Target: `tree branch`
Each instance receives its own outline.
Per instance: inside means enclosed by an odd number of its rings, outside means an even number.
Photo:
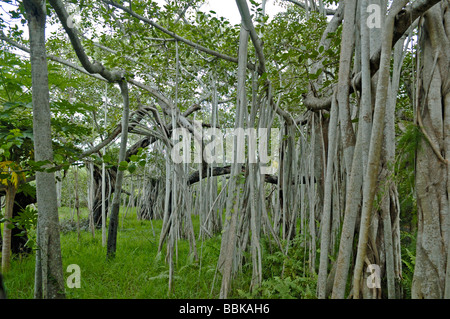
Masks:
[[[432,7],[442,1],[438,0],[417,0],[398,13],[395,19],[395,24],[392,43],[393,47],[403,35],[413,24],[419,17]],[[309,95],[303,101],[305,106],[309,109],[315,111],[322,109],[330,110],[332,97],[316,98]],[[370,59],[371,71],[372,76],[379,70],[381,54],[381,44],[380,46]],[[352,81],[353,85],[350,87],[349,94],[353,93],[354,89],[359,90],[361,89],[361,71],[353,77]]]
[[[259,63],[258,72],[259,74],[263,74],[266,70],[265,63],[265,59],[262,44],[262,42],[258,36],[254,27],[246,0],[236,0],[237,5],[242,19],[242,23],[245,29],[249,32],[250,36],[255,48]]]
[[[156,138],[152,136],[148,136],[144,138],[143,138],[131,146],[127,151],[126,160],[128,161],[131,156],[137,154],[137,153],[140,148],[144,148],[149,146],[157,141],[157,138]],[[201,109],[198,105],[197,105],[195,105],[190,108],[181,114],[185,117],[187,117],[191,114]],[[168,131],[171,135],[171,133],[173,129],[172,123],[169,123],[166,127]]]
[[[207,168],[207,173],[202,172],[202,180],[208,177],[213,177],[227,175],[231,174],[231,165],[227,166],[221,167],[213,167],[211,175],[211,168]],[[187,182],[189,186],[194,184],[200,181],[200,171],[193,172],[188,178],[188,182]],[[278,184],[278,176],[276,175],[264,174],[264,182],[271,184]],[[246,167],[242,165],[240,171],[244,173],[246,172]],[[302,182],[304,184],[308,183],[305,177],[303,177]],[[314,182],[316,182],[315,177],[314,178]]]
[[[79,60],[85,69],[90,73],[100,74],[102,76],[110,82],[117,82],[122,81],[125,75],[123,70],[117,70],[111,71],[105,68],[100,62],[96,61],[93,63],[90,62],[89,58],[85,52],[80,40],[77,35],[78,31],[75,27],[69,27],[68,23],[69,16],[65,8],[63,3],[59,0],[49,0],[50,4],[54,9],[57,14],[59,19],[63,26],[71,42],[73,48]]]
[[[238,63],[238,59],[207,48],[184,38],[154,22],[153,21],[138,14],[128,8],[113,1],[107,0],[102,0],[103,2],[112,6],[120,9],[129,14],[135,18],[154,27],[164,33],[172,37],[177,40],[186,44],[198,50],[214,56],[227,61],[235,63]],[[253,70],[256,68],[250,63],[248,63],[247,66],[249,69]]]
[[[301,8],[306,10],[307,8],[306,4],[300,1],[296,0],[284,0],[292,3],[300,7]],[[328,15],[334,15],[336,12],[336,10],[325,8],[325,14]]]

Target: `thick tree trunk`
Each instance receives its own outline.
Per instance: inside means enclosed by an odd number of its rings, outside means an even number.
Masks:
[[[161,219],[164,217],[161,213],[164,209],[163,207],[164,203],[163,199],[164,181],[159,179],[149,179],[146,183],[144,190],[143,197],[143,201],[139,213],[139,218],[144,220]]]
[[[353,282],[353,298],[360,298],[361,277],[364,264],[367,254],[367,250],[369,235],[369,231],[377,185],[381,156],[386,109],[388,101],[388,94],[391,58],[394,24],[396,15],[407,2],[406,0],[402,0],[395,3],[390,11],[383,29],[382,50],[379,75],[376,93],[376,100],[374,114],[367,169],[365,173],[365,177],[363,189],[363,203],[361,217],[361,222],[358,246],[358,250],[356,258]]]
[[[449,210],[449,159],[450,97],[448,84],[450,79],[448,75],[449,69],[449,44],[448,31],[450,27],[448,2],[440,6],[435,6],[424,15],[424,21],[420,43],[422,50],[418,81],[418,92],[417,115],[424,137],[421,141],[417,151],[416,174],[416,184],[418,215],[418,230],[416,252],[416,261],[412,286],[412,298],[443,298],[445,291],[449,289],[446,285],[446,279],[449,275],[446,268],[449,240],[450,225]]]
[[[61,253],[57,202],[56,183],[54,173],[36,172],[36,191],[38,211],[37,241],[38,247],[36,269],[35,298],[46,298],[51,299],[64,298],[64,282]],[[35,137],[40,137],[34,139],[35,161],[53,161],[53,155],[51,129],[51,116],[49,102],[48,71],[47,67],[45,41],[46,1],[39,1],[23,0],[27,16],[29,31],[32,80],[33,124],[33,132]]]

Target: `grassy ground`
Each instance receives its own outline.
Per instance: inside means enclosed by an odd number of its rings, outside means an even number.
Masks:
[[[86,299],[107,298],[217,298],[220,287],[220,276],[215,272],[220,249],[220,235],[202,242],[198,241],[197,247],[200,260],[196,262],[189,250],[189,243],[183,239],[178,242],[178,259],[175,267],[173,288],[172,292],[168,294],[168,284],[169,266],[165,261],[166,249],[158,256],[157,251],[162,221],[139,221],[133,211],[129,211],[126,217],[121,212],[118,235],[117,254],[114,260],[106,261],[106,248],[102,247],[101,230],[96,230],[94,238],[89,230],[81,229],[79,238],[76,230],[66,231],[61,231],[61,245],[64,275],[66,279],[72,274],[65,269],[72,264],[77,264],[81,270],[81,288],[75,288],[71,289],[66,286],[66,297],[71,298],[81,298]],[[31,255],[26,257],[16,257],[12,262],[11,269],[5,276],[5,282],[10,298],[33,298],[35,257]],[[63,224],[70,218],[69,208],[60,208],[60,219]],[[87,211],[83,209],[81,218],[86,218]],[[194,219],[194,226],[198,228],[198,220]]]

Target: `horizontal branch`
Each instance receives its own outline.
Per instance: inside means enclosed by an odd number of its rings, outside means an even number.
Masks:
[[[94,73],[90,73],[84,68],[76,64],[53,55],[47,54],[47,58],[53,61],[69,67],[84,74],[95,78],[99,80],[107,82],[107,80],[103,77],[99,75]],[[0,29],[0,39],[13,46],[29,54],[31,50],[27,47],[5,36],[5,35]]]
[[[398,13],[395,19],[394,36],[393,35],[392,47],[401,39],[404,34],[422,14],[441,1],[439,0],[417,0]],[[323,109],[328,110],[331,108],[332,97],[327,97],[319,98],[309,95],[304,97],[303,104],[309,109],[315,111]],[[371,76],[375,75],[380,66],[381,50],[381,45],[370,58]],[[350,87],[349,94],[353,93],[354,89],[359,90],[361,89],[361,77],[362,73],[358,72],[352,79],[352,85]]]
[[[165,96],[155,88],[144,84],[136,80],[129,78],[127,82],[152,94],[158,101],[163,110],[166,114],[171,115],[175,112],[177,112],[175,105]],[[73,63],[52,55],[47,55],[47,58],[54,61],[72,68],[82,73],[103,81],[108,81],[103,77],[97,74],[87,72],[84,68],[77,65]],[[0,39],[3,40],[13,46],[30,54],[30,49],[5,36],[1,30],[0,32]],[[180,118],[181,124],[192,130],[192,127],[183,114],[181,114]],[[194,106],[198,108],[198,105]],[[203,98],[200,100],[203,101]]]
[[[116,70],[110,71],[103,65],[99,61],[94,61],[94,63],[91,63],[77,34],[78,33],[77,29],[73,26],[68,26],[69,16],[66,10],[64,4],[59,0],[48,0],[55,11],[59,19],[71,42],[73,48],[79,60],[85,69],[88,73],[98,74],[100,75],[110,82],[117,82],[122,80],[125,75],[123,70]]]
[[[332,101],[332,97],[326,97],[320,98],[316,97],[311,93],[307,93],[309,94],[303,94],[303,103],[306,107],[308,110],[316,112],[322,110],[330,110]]]
[[[93,154],[98,152],[102,149],[108,145],[117,138],[122,131],[122,126],[120,122],[113,131],[109,134],[110,135],[99,144],[84,152],[80,155],[79,159],[82,159]],[[133,130],[137,123],[140,122],[148,110],[146,107],[141,106],[139,109],[130,114],[130,123],[128,129],[129,132]]]
[[[97,145],[81,154],[81,159],[86,157],[99,151],[108,145],[120,134],[122,129],[120,123],[106,139]],[[107,80],[97,74],[93,74],[88,72],[83,68],[73,63],[52,55],[47,55],[47,58],[51,60],[76,70],[84,74],[95,78],[99,80],[107,82]],[[128,82],[152,94],[159,100],[164,103],[168,105],[172,105],[172,103],[162,94],[157,90],[153,88],[143,84],[137,81],[130,79]],[[0,32],[0,39],[13,46],[25,52],[30,53],[29,48],[5,36],[1,30]],[[188,110],[191,113],[198,110],[200,106],[196,106]],[[147,146],[144,141],[140,141],[143,145]]]
[[[200,170],[193,173],[188,177],[188,184],[189,186],[199,182],[200,180],[209,177],[215,177],[219,176],[228,175],[231,173],[231,165],[228,166],[208,168],[208,170],[202,172],[202,178],[200,178]],[[267,174],[263,174],[265,182],[271,184],[278,184],[278,176],[274,175]],[[241,172],[245,173],[247,168],[243,165],[241,168]],[[304,176],[301,183],[306,184],[307,182]],[[315,177],[313,182],[316,182]]]

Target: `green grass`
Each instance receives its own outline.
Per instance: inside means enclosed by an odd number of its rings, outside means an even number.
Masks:
[[[189,242],[185,240],[178,240],[178,259],[175,265],[173,287],[172,292],[168,294],[168,285],[169,265],[165,262],[166,251],[165,246],[158,257],[157,252],[162,221],[143,221],[137,220],[134,211],[129,211],[125,219],[121,212],[117,242],[117,252],[114,260],[106,260],[106,248],[102,246],[101,230],[96,230],[94,238],[89,230],[81,230],[79,239],[76,230],[61,232],[61,248],[65,281],[72,274],[65,269],[71,264],[79,264],[81,271],[81,288],[65,289],[67,298],[95,299],[136,298],[218,298],[220,286],[220,276],[216,271],[217,260],[220,252],[220,235],[204,241],[197,241],[197,251],[200,258],[197,262],[190,253]],[[35,255],[24,257],[17,257],[13,259],[10,270],[5,276],[5,283],[7,287],[9,298],[33,298]],[[69,208],[60,208],[60,220],[64,222],[70,219],[71,213]],[[194,217],[194,227],[198,233],[198,220]],[[87,210],[83,209],[81,215],[82,219],[87,217]],[[215,278],[214,289],[212,287]]]

